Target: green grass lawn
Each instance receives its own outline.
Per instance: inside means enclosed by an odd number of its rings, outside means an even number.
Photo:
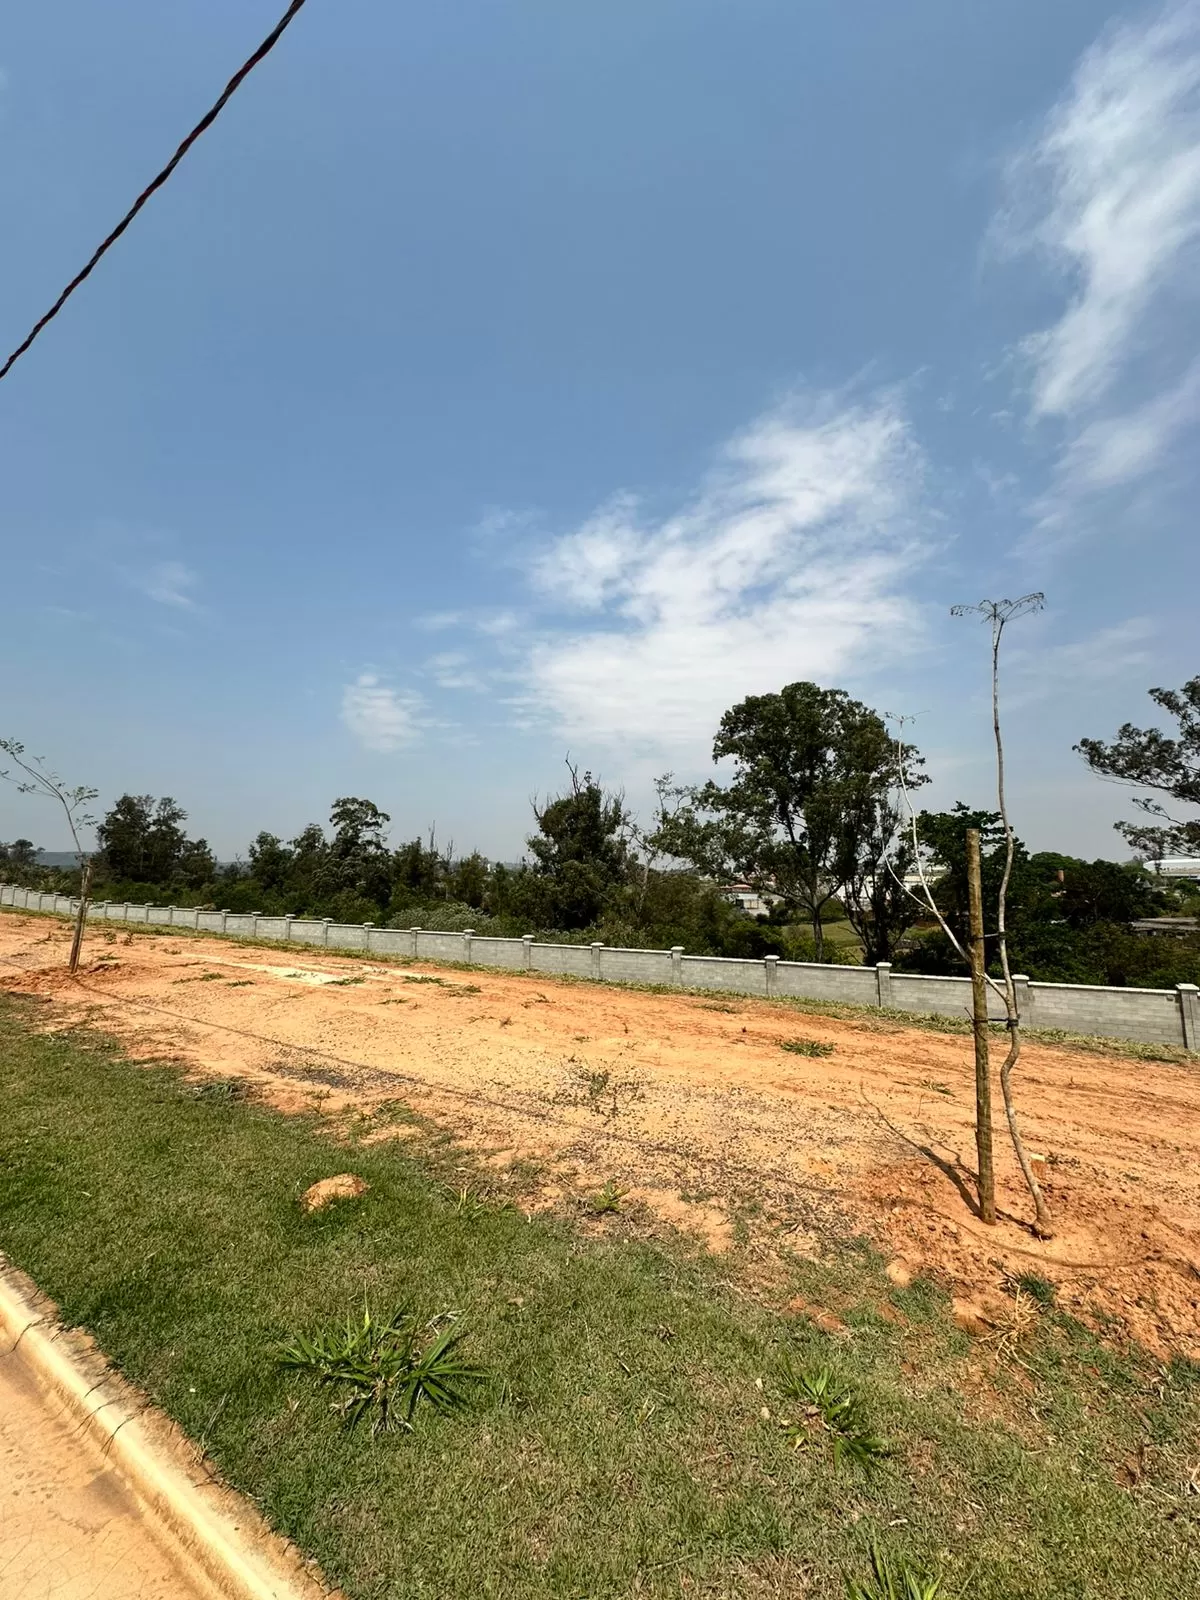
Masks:
[[[1200,1595],[1200,1498],[1188,1485],[1200,1465],[1200,1368],[1107,1349],[1049,1305],[1011,1350],[982,1346],[957,1329],[933,1284],[889,1289],[878,1257],[856,1240],[833,1241],[823,1263],[784,1259],[780,1282],[738,1257],[717,1260],[644,1242],[622,1210],[587,1222],[527,1217],[433,1130],[396,1144],[361,1144],[367,1128],[286,1117],[191,1083],[170,1067],[134,1066],[98,1034],[41,1035],[38,1004],[0,997],[0,1247],[98,1341],[112,1360],[209,1449],[223,1471],[355,1599],[842,1595],[844,1572],[865,1578],[871,1542],[946,1578],[946,1593],[989,1600]],[[490,1374],[461,1416],[418,1412],[413,1434],[348,1431],[310,1380],[277,1364],[284,1342],[360,1315],[365,1299],[375,1312],[458,1313],[463,1355]],[[783,1389],[788,1366],[795,1373],[831,1368],[892,1452],[872,1470],[833,1455],[832,1440]],[[305,1216],[297,1197],[313,1180],[347,1169],[372,1185],[366,1196]],[[849,1333],[834,1336],[776,1308],[795,1296],[840,1309]]]

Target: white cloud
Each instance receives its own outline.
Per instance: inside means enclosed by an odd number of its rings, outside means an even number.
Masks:
[[[451,651],[435,654],[426,661],[425,667],[439,687],[450,689],[483,691],[488,687],[485,678],[471,667],[469,658],[465,653]]]
[[[1069,90],[1014,168],[1018,200],[999,228],[1002,240],[1011,249],[1032,248],[1045,252],[1074,282],[1070,302],[1058,322],[1026,339],[1024,349],[1032,364],[1032,408],[1034,417],[1073,417],[1102,400],[1143,347],[1146,318],[1192,271],[1200,228],[1200,2],[1181,0],[1143,24],[1130,24],[1108,31],[1082,59]]]
[[[479,632],[489,636],[498,638],[512,633],[523,626],[522,618],[516,613],[511,611],[501,611],[479,619],[476,625]]]
[[[1072,499],[1077,495],[1105,490],[1142,477],[1163,462],[1179,434],[1200,415],[1200,360],[1194,361],[1178,382],[1160,394],[1122,414],[1099,418],[1083,426],[1065,445],[1060,461],[1060,488],[1068,488]]]
[[[463,613],[456,611],[441,611],[423,615],[414,619],[414,626],[426,631],[432,632],[443,631],[455,628],[461,625],[463,621]]]
[[[1040,648],[1025,646],[1010,650],[1005,674],[1015,686],[1004,697],[1009,711],[1063,693],[1075,695],[1110,684],[1114,680],[1124,680],[1150,666],[1152,656],[1149,647],[1161,631],[1150,618],[1134,617],[1096,631],[1077,640]]]
[[[413,691],[398,690],[382,682],[377,675],[367,672],[345,687],[342,694],[341,719],[353,735],[370,751],[390,752],[411,744],[419,738],[423,725],[421,696]]]
[[[529,651],[522,708],[573,738],[618,746],[626,757],[707,743],[723,710],[738,699],[806,676],[830,685],[867,657],[878,663],[910,641],[917,630],[912,607],[899,593],[906,569],[919,553],[912,519],[923,475],[922,459],[895,396],[884,395],[858,405],[831,397],[794,401],[762,417],[728,444],[718,467],[681,511],[661,521],[645,521],[634,497],[619,496],[537,556],[530,576],[544,595],[569,609],[600,614],[596,624],[545,634]]]
[[[196,602],[191,592],[199,581],[196,573],[178,560],[167,560],[154,564],[143,572],[132,575],[132,580],[141,591],[156,602],[183,610],[196,610]]]

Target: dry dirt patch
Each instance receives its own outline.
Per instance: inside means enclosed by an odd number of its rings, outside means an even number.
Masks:
[[[971,1163],[973,1074],[969,1040],[880,1023],[821,1017],[764,1002],[655,995],[551,979],[352,960],[298,951],[295,961],[228,941],[155,936],[89,942],[87,969],[73,982],[63,968],[68,931],[40,918],[0,917],[0,982],[8,990],[45,996],[47,1027],[90,1021],[117,1035],[135,1057],[182,1059],[197,1073],[248,1079],[282,1109],[366,1110],[399,1098],[497,1168],[537,1169],[546,1200],[587,1195],[611,1181],[641,1213],[725,1249],[740,1230],[756,1251],[815,1249],[861,1229],[912,1272],[934,1272],[965,1296],[985,1299],[1007,1276],[1032,1271],[1057,1282],[1063,1304],[1117,1323],[1153,1348],[1200,1355],[1200,1070],[1029,1045],[1017,1085],[1029,1144],[1048,1157],[1047,1190],[1060,1227],[1054,1241],[1039,1243],[1023,1224],[1030,1211],[1006,1148],[1001,1159],[1001,1224],[983,1229],[952,1180],[956,1165]],[[781,1048],[798,1037],[832,1047],[832,1055],[810,1058]]]

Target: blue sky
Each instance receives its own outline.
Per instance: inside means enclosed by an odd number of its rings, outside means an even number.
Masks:
[[[0,728],[103,792],[173,793],[223,856],[240,851],[260,826],[289,836],[344,794],[367,794],[392,814],[395,838],[425,830],[511,858],[529,827],[529,796],[558,785],[566,751],[642,804],[657,771],[703,777],[719,712],[745,695],[809,677],[916,720],[938,804],[989,799],[985,635],[950,604],[1044,588],[1047,612],[1014,628],[1007,669],[1013,809],[1032,845],[1116,856],[1127,796],[1088,775],[1070,745],[1153,712],[1144,690],[1196,673],[1200,7],[966,0],[620,0],[562,7],[543,0],[395,7],[368,0],[311,0],[282,41],[49,331],[0,386],[4,622],[0,630]],[[275,19],[280,0],[64,2],[12,10],[0,35],[0,343],[14,345]],[[1,791],[0,836],[66,844],[51,813]]]

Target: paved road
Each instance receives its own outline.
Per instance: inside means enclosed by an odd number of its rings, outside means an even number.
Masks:
[[[200,1576],[189,1573],[154,1536],[133,1495],[105,1460],[100,1446],[71,1428],[58,1401],[42,1394],[17,1356],[0,1353],[0,1595],[5,1600],[213,1600],[214,1592]]]

